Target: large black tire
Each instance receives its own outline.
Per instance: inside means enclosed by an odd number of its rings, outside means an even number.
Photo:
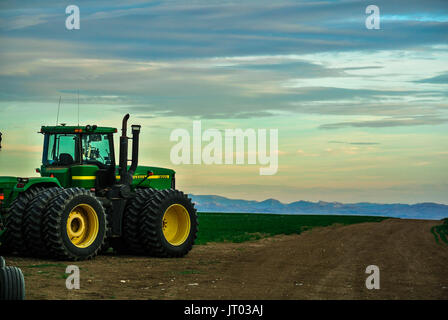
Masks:
[[[52,199],[51,199],[43,216],[43,228],[44,240],[51,253],[52,257],[63,260],[83,260],[92,258],[98,254],[103,246],[106,238],[107,222],[105,211],[102,204],[91,192],[81,188],[68,188]],[[69,232],[75,233],[79,231],[81,234],[77,237],[70,237]],[[73,219],[72,214],[78,217]],[[76,226],[72,228],[74,221]]]
[[[9,267],[0,268],[0,300],[25,300],[25,281],[22,272],[19,268],[15,267],[7,266]]]
[[[4,235],[3,235],[1,236],[0,237],[0,254],[4,254],[7,255],[11,253],[11,248],[5,244]],[[1,228],[0,230],[2,230]]]
[[[15,200],[12,203],[9,209],[8,214],[6,219],[5,232],[2,236],[2,251],[17,252],[21,254],[27,254],[28,252],[25,241],[24,222],[24,215],[30,202],[40,191],[45,189],[41,187],[35,187],[19,194]]]
[[[121,254],[132,254],[132,253],[127,247],[125,242],[124,241],[123,237],[114,237],[116,238],[111,238],[109,242],[111,247],[112,247],[114,253]]]
[[[141,213],[145,206],[153,197],[157,192],[157,190],[150,188],[145,189],[137,189],[135,197],[129,200],[125,209],[123,217],[123,237],[118,239],[114,239],[112,243],[115,250],[121,253],[144,254],[145,250],[140,237],[141,219]]]
[[[113,220],[112,222],[113,216],[113,207],[104,206],[104,203],[103,205],[105,208],[105,210],[107,222],[108,227],[106,233],[106,237],[105,242],[99,253],[99,254],[103,255],[108,253],[112,246],[112,243],[114,239],[112,236],[112,230]]]
[[[42,191],[36,194],[33,199],[29,203],[24,218],[25,243],[31,256],[42,256],[44,257],[49,256],[50,252],[44,239],[43,232],[43,215],[50,201],[61,193],[65,189],[57,187],[53,187]]]
[[[197,213],[193,203],[189,197],[179,190],[171,189],[158,191],[151,200],[146,203],[141,213],[141,231],[140,238],[147,254],[152,256],[161,257],[183,257],[191,250],[197,235],[198,228]]]
[[[6,266],[4,258],[0,256],[0,268],[4,268]]]

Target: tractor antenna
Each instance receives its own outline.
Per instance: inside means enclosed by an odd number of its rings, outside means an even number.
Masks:
[[[61,101],[61,97],[60,95],[58,107],[57,116],[56,127],[58,125],[59,119],[59,114]]]
[[[79,126],[79,88],[77,91],[77,95],[78,109],[78,128]]]

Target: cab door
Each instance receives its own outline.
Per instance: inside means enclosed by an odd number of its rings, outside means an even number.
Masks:
[[[62,134],[56,133],[54,134],[46,134],[44,142],[44,148],[41,175],[57,178],[62,187],[68,187],[72,186],[72,178],[71,167],[81,164],[80,151],[80,139],[78,134]]]
[[[86,187],[101,189],[116,183],[114,150],[113,145],[113,138],[112,134],[92,133],[81,135],[81,143],[82,147],[81,158],[82,166],[86,169],[79,168],[79,170],[84,170],[85,172],[84,177],[76,177],[83,180],[82,185]]]

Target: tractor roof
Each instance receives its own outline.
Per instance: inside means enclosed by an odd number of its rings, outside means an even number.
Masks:
[[[82,133],[86,134],[101,133],[116,133],[117,129],[116,128],[106,127],[98,127],[94,125],[92,126],[89,125],[85,126],[65,126],[59,125],[61,126],[42,126],[40,132],[43,133],[62,133],[60,134],[68,133],[66,134],[75,133]]]

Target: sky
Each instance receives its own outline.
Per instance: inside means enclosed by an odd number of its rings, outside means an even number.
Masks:
[[[176,172],[177,187],[187,193],[216,195],[251,200],[277,199],[283,202],[302,200],[320,201],[398,203],[439,202],[448,205],[448,1],[275,1],[255,0],[233,1],[196,0],[150,1],[38,1],[7,1],[0,1],[0,131],[4,134],[0,155],[0,176],[35,176],[34,168],[40,167],[43,136],[37,133],[41,125],[55,125],[59,96],[61,101],[59,122],[75,125],[78,121],[77,96],[81,123],[119,127],[124,114],[131,113],[130,123],[142,124],[140,164],[173,168]],[[278,129],[278,169],[275,175],[259,175],[260,164],[221,165],[173,164],[169,154],[175,143],[169,139],[174,129],[185,129],[191,132],[194,120],[201,120],[202,130],[213,129]],[[67,30],[65,8],[76,4],[80,10],[80,30]],[[366,29],[366,7],[373,4],[380,9],[380,29]]]

